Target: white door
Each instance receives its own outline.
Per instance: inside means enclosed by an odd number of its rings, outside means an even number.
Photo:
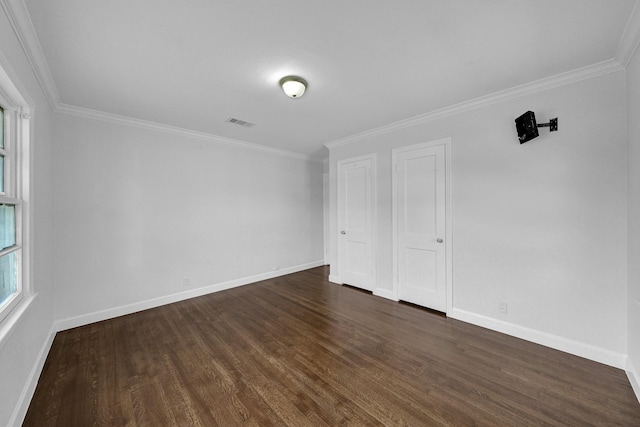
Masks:
[[[373,171],[374,157],[368,156],[355,159],[345,160],[338,163],[338,207],[339,275],[342,283],[373,291],[373,253],[372,242],[373,200]]]
[[[446,312],[447,303],[446,286],[446,176],[445,145],[406,147],[394,151],[395,182],[394,189],[394,227],[396,247],[396,290],[398,299],[424,306],[436,310]]]

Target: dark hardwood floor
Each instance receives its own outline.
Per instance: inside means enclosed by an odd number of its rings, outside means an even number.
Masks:
[[[23,425],[28,426],[263,426],[352,425],[356,426],[447,425],[535,426],[556,425],[578,426],[601,425],[640,426],[640,406],[623,371],[441,316],[413,306],[401,304],[326,282],[328,270],[322,267],[58,333],[55,339]]]

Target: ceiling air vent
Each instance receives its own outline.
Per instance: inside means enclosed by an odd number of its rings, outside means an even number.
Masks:
[[[231,117],[226,120],[226,122],[230,123],[244,127],[249,128],[255,126],[255,124],[250,122]]]

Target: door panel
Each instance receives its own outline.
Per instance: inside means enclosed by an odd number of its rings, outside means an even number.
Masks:
[[[413,292],[420,292],[422,287],[427,291],[436,291],[437,273],[437,255],[435,251],[425,250],[417,248],[407,248],[405,254],[405,278],[403,287],[406,291],[404,297],[410,297]]]
[[[365,242],[346,241],[346,260],[345,271],[350,275],[365,275],[367,270],[367,258],[366,260],[367,250]]]
[[[345,228],[352,232],[366,233],[367,223],[367,204],[366,200],[367,194],[367,176],[368,170],[366,165],[351,165],[351,167],[345,170]]]
[[[444,144],[422,148],[397,150],[394,154],[396,172],[395,181],[395,199],[394,214],[397,251],[396,257],[397,297],[403,300],[441,311],[446,311],[446,162]]]
[[[436,223],[432,207],[435,205],[436,193],[435,189],[431,181],[436,169],[436,160],[435,156],[426,156],[422,157],[405,159],[404,169],[405,173],[404,204],[403,208],[405,213],[404,230],[408,237],[420,238],[423,236],[436,234]]]
[[[369,290],[373,290],[373,259],[372,240],[373,196],[372,173],[373,162],[372,158],[361,158],[361,159],[341,161],[338,165],[338,193],[339,261],[340,280],[344,283]]]

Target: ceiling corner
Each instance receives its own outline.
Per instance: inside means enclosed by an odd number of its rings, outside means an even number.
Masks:
[[[56,110],[60,104],[60,97],[47,62],[43,53],[42,48],[24,0],[0,0],[0,5],[5,12],[35,75],[52,110]]]
[[[614,58],[622,67],[626,68],[630,60],[640,43],[640,2],[636,0],[636,3],[628,21],[620,41]]]

